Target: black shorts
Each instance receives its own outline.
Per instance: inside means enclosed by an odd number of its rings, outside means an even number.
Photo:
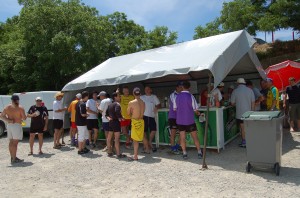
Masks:
[[[103,121],[102,126],[103,131],[109,131],[109,122],[104,122]]]
[[[90,130],[95,129],[99,129],[98,120],[99,119],[87,119],[87,129]]]
[[[151,117],[145,116],[143,117],[144,121],[144,131],[147,132],[148,132],[149,129],[151,133],[151,131],[155,131],[157,130],[156,125],[155,119]]]
[[[236,119],[237,124],[240,125],[238,124],[243,124],[244,122],[244,120],[238,119]]]
[[[58,119],[54,119],[53,122],[53,128],[56,129],[62,129],[63,127],[63,120]]]
[[[171,118],[167,120],[169,121],[168,122],[170,129],[178,129],[178,127],[176,123],[176,119],[172,118]]]
[[[32,134],[37,133],[43,133],[44,132],[43,129],[45,128],[30,128],[30,133],[34,133]]]
[[[109,122],[109,131],[112,132],[121,132],[121,126],[119,120],[112,120],[110,121]]]
[[[178,129],[181,133],[181,131],[190,132],[197,131],[197,128],[195,122],[194,124],[188,125],[177,125],[178,127]]]

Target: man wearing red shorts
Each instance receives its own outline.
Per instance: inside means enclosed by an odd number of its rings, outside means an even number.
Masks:
[[[133,100],[134,100],[134,96],[129,94],[129,89],[127,86],[123,86],[122,93],[123,91],[123,95],[119,95],[121,96],[121,100],[120,103],[122,116],[124,119],[120,122],[121,126],[121,130],[124,135],[126,136],[126,143],[125,147],[128,149],[130,148],[130,144],[131,140],[130,136],[128,132],[129,132],[129,127],[131,123],[131,120],[130,115],[127,114],[128,103]],[[120,94],[118,89],[117,92],[119,94]]]
[[[80,93],[79,92],[76,96],[75,100],[71,102],[70,106],[69,104],[68,112],[71,113],[71,126],[70,131],[71,141],[71,145],[74,146],[75,146],[75,135],[77,132],[77,127],[75,121],[76,109],[76,105],[81,98],[82,97]]]

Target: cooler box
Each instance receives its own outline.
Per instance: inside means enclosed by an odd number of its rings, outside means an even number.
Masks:
[[[282,149],[282,126],[284,115],[279,111],[261,111],[253,112],[255,111],[250,111],[243,114],[242,119],[244,123],[246,135],[247,160],[246,171],[249,172],[253,166],[262,167],[272,167],[277,175],[279,175],[281,163]]]

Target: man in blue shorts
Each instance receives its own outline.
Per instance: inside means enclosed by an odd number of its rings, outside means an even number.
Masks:
[[[108,108],[108,107],[112,102],[110,98],[108,96],[107,98],[107,93],[105,91],[101,91],[98,96],[100,97],[101,103],[100,101],[100,106],[98,107],[99,111],[102,115],[102,126],[103,130],[105,133],[105,138],[107,139],[109,131],[109,121],[106,116],[106,112]],[[107,146],[102,150],[105,152],[107,151]]]
[[[184,83],[182,82],[178,82],[176,88],[176,90],[172,93],[171,94],[169,100],[169,108],[168,121],[171,132],[170,136],[171,152],[174,154],[180,154],[180,152],[178,150],[180,146],[181,145],[175,144],[175,140],[176,134],[178,128],[176,122],[176,113],[174,110],[174,104],[176,100],[177,95],[181,92],[183,88],[182,84]]]

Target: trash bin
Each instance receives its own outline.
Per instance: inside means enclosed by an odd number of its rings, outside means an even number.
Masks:
[[[278,177],[280,172],[282,149],[282,126],[284,115],[279,111],[261,111],[253,112],[255,111],[250,111],[243,114],[242,120],[244,120],[244,124],[246,136],[247,160],[246,171],[249,173],[253,166],[262,167],[272,167]]]

